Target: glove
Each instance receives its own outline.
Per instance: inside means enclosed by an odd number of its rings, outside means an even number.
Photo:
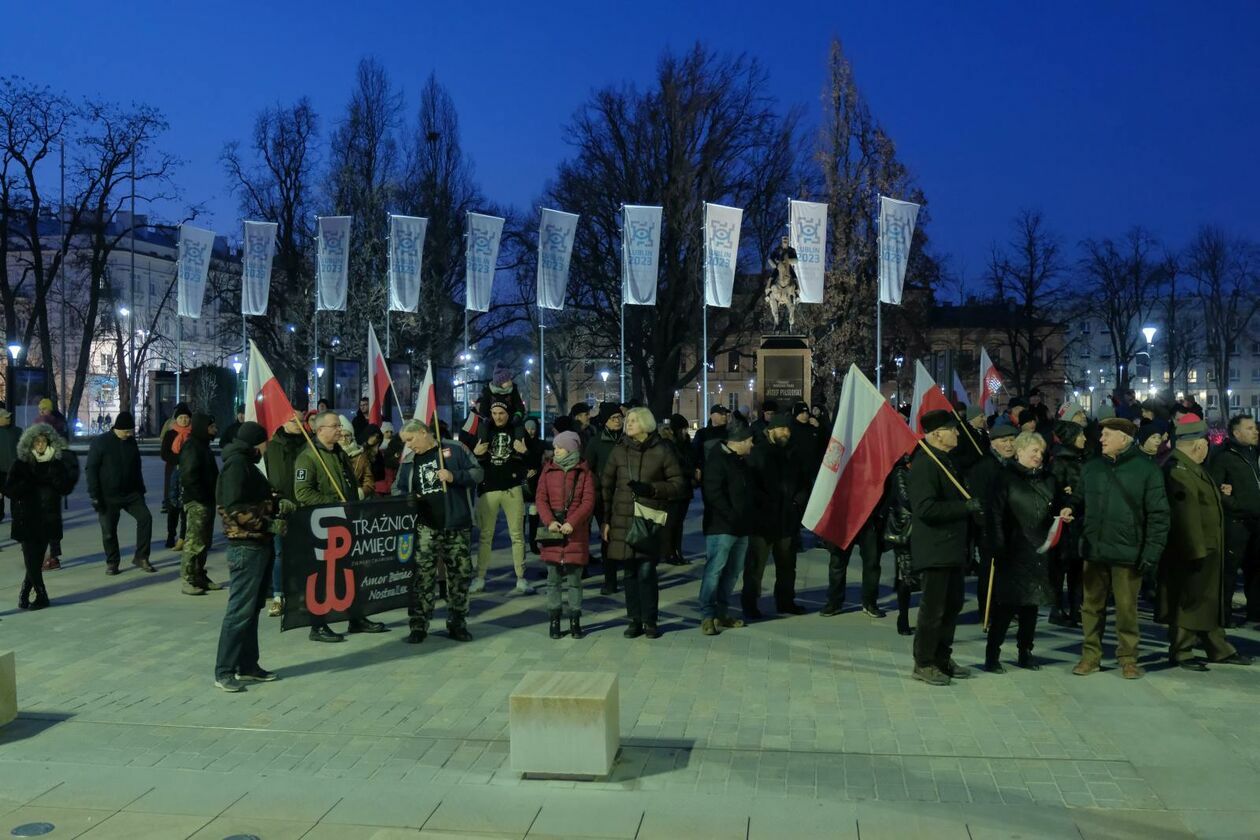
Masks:
[[[965,502],[966,507],[966,511],[970,514],[978,515],[983,513],[984,509],[981,499],[973,497]]]
[[[631,490],[637,495],[647,498],[651,498],[655,496],[655,489],[650,483],[633,480],[627,483]]]
[[[273,519],[267,528],[268,532],[275,535],[284,536],[287,532],[287,523],[281,519]]]
[[[294,502],[284,498],[278,500],[278,508],[281,515],[286,515],[294,511],[298,508]]]

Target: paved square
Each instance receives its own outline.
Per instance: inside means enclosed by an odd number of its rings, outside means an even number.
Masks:
[[[909,640],[896,634],[892,614],[881,622],[852,611],[833,619],[820,616],[827,556],[817,548],[801,555],[799,585],[810,615],[767,621],[709,638],[700,634],[695,606],[700,566],[662,568],[662,639],[623,639],[621,597],[600,597],[598,574],[587,581],[586,640],[549,640],[542,596],[508,596],[511,565],[505,550],[497,550],[488,593],[473,598],[472,644],[454,644],[438,631],[419,647],[401,644],[406,615],[385,614],[394,631],[331,645],[311,643],[301,631],[280,634],[278,619],[262,618],[263,663],[283,679],[231,696],[214,689],[212,665],[226,593],[181,596],[174,552],[155,550],[156,575],[124,567],[122,576],[106,577],[95,518],[81,490],[71,501],[62,571],[47,574],[53,607],[29,614],[14,608],[21,573],[18,547],[6,539],[0,558],[0,649],[16,650],[20,718],[0,731],[0,835],[31,821],[53,823],[55,838],[216,838],[249,833],[261,838],[546,837],[669,838],[834,837],[1260,838],[1260,669],[1218,667],[1203,675],[1163,669],[1164,630],[1143,617],[1146,680],[1125,682],[1114,669],[1083,679],[1070,675],[1080,638],[1042,623],[1036,652],[1049,663],[1038,673],[1016,668],[935,689],[909,680]],[[610,779],[592,783],[523,780],[508,767],[507,697],[526,670],[615,670],[620,679],[623,750]],[[971,596],[956,659],[975,667],[983,647]],[[693,507],[687,544],[693,557],[701,552],[698,503]],[[1232,632],[1242,650],[1255,654],[1260,635],[1252,628]],[[226,579],[221,535],[208,572]],[[161,487],[158,460],[145,458],[150,487]],[[160,544],[165,518],[155,515],[155,534]],[[123,547],[133,532],[124,516]]]

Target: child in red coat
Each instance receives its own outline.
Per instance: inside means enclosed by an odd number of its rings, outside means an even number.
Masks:
[[[570,616],[570,636],[576,639],[583,636],[580,624],[582,597],[582,571],[589,561],[590,522],[595,508],[595,481],[590,469],[581,459],[581,439],[575,432],[564,432],[554,437],[554,456],[542,466],[535,502],[542,527],[537,536],[542,560],[548,566],[547,603],[550,615],[550,638],[561,639],[560,622],[563,586],[567,584]]]

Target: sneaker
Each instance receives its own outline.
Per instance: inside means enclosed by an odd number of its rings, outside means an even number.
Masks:
[[[514,589],[515,593],[523,595],[533,595],[537,591],[523,578],[518,578]]]
[[[409,644],[418,644],[423,642],[427,636],[427,632],[422,630],[411,630],[407,636],[403,638],[402,642]]]
[[[719,631],[715,625],[715,620],[711,618],[702,619],[701,628],[702,633],[707,636],[715,636],[719,634]]]
[[[105,574],[108,576],[115,576],[120,573],[118,565],[107,565]]]
[[[44,571],[58,570],[62,568],[58,557],[54,557],[50,555],[44,562],[42,567]]]
[[[1127,663],[1122,666],[1122,676],[1124,679],[1133,680],[1142,678],[1145,674],[1145,671],[1135,663]]]
[[[477,578],[472,581],[469,587],[469,594],[484,592],[485,588],[485,582],[484,578]]]
[[[887,615],[886,611],[875,604],[869,604],[867,605],[863,605],[862,612],[868,616],[874,618],[883,618]]]
[[[827,603],[820,611],[820,615],[824,617],[831,617],[841,614],[843,605]]]
[[[157,571],[155,567],[153,567],[147,558],[141,559],[140,557],[132,560],[132,565],[147,573],[154,573]]]
[[[280,617],[283,613],[283,601],[279,598],[273,598],[270,604],[268,612],[269,617]]]
[[[922,667],[916,666],[912,673],[912,678],[931,685],[940,686],[949,686],[951,682],[951,678],[935,666],[930,666]]]
[[[938,666],[941,671],[952,679],[966,679],[972,676],[969,668],[958,665],[952,658]]]
[[[245,686],[236,678],[231,676],[215,679],[215,686],[228,693],[237,693],[245,690]]]
[[[1074,675],[1083,676],[1089,675],[1097,672],[1101,670],[1099,663],[1082,660],[1073,667],[1072,672]]]
[[[208,578],[209,577],[204,575],[199,578],[197,585],[206,590],[211,591],[221,591],[224,587]]]
[[[195,596],[202,596],[206,594],[206,590],[201,588],[194,583],[184,582],[181,587],[181,593],[186,595]]]
[[[237,680],[248,682],[272,682],[277,680],[278,676],[274,673],[260,667],[257,667],[253,670],[237,673]]]
[[[716,621],[717,625],[724,629],[735,629],[744,627],[745,625],[744,621],[735,618],[727,617],[717,618]]]

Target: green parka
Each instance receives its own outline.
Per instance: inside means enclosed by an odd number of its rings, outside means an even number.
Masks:
[[[1087,460],[1080,473],[1085,511],[1084,537],[1086,562],[1117,566],[1134,566],[1143,571],[1156,567],[1167,543],[1169,528],[1169,507],[1162,473],[1154,463],[1144,457],[1136,445],[1131,444],[1114,458],[1104,455]]]

